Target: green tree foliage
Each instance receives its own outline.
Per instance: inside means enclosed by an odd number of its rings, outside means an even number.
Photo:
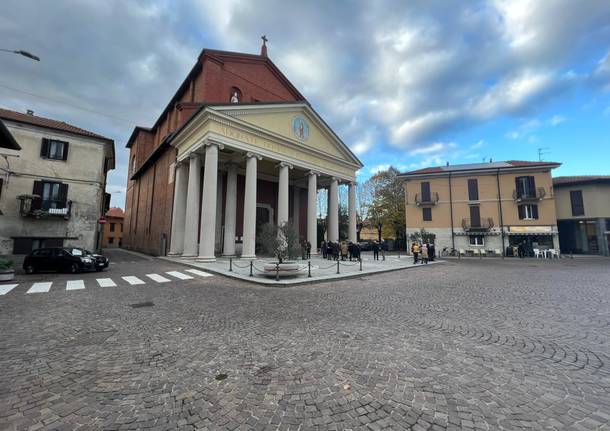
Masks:
[[[434,243],[434,242],[436,235],[427,231],[426,230],[422,228],[420,231],[416,231],[410,234],[409,238],[411,242],[426,243]]]
[[[382,225],[382,238],[395,237],[404,237],[405,231],[405,198],[403,184],[402,180],[398,178],[399,171],[391,166],[388,170],[380,172],[370,178],[363,186],[370,194],[370,202],[367,209],[368,218],[368,222],[372,227],[376,227],[380,222]]]

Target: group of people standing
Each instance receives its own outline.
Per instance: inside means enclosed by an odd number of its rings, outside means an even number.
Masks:
[[[321,244],[321,251],[323,259],[334,260],[345,260],[349,258],[351,262],[353,259],[358,260],[360,257],[360,249],[359,245],[351,242],[344,242],[346,241],[339,242],[323,241]]]
[[[435,247],[433,243],[426,242],[421,244],[417,242],[413,242],[411,247],[411,251],[413,255],[414,260],[414,264],[420,263],[422,264],[426,264],[430,261],[434,261],[435,255]]]

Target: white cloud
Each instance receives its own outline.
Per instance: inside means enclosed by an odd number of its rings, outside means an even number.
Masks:
[[[483,140],[479,140],[477,143],[473,144],[468,148],[473,149],[477,149],[481,148],[485,145],[485,141]]]
[[[560,115],[554,115],[549,121],[552,126],[556,126],[566,121],[566,118]]]

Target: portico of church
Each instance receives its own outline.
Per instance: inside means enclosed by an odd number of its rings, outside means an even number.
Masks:
[[[318,192],[319,188],[328,188],[327,238],[331,241],[347,240],[356,242],[356,209],[355,174],[363,165],[308,104],[304,102],[287,104],[279,103],[243,105],[207,105],[195,114],[189,122],[176,131],[169,143],[177,149],[178,156],[174,169],[174,194],[170,244],[170,254],[205,261],[213,261],[218,256],[240,256],[244,259],[256,259],[256,233],[261,225],[270,222],[280,225],[290,221],[297,227],[301,239],[310,241],[313,253],[317,247]],[[349,221],[348,238],[339,238],[339,187],[342,183],[348,185],[348,213]]]

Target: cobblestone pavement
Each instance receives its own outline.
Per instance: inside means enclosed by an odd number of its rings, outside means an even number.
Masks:
[[[157,285],[108,287],[73,291],[53,290],[43,295],[8,294],[0,297],[0,429],[98,430],[134,429],[351,430],[531,429],[610,430],[610,261],[602,259],[564,259],[560,261],[460,260],[423,269],[401,271],[330,283],[286,288],[259,287],[218,276]],[[129,263],[131,271],[161,271],[166,264],[155,260]]]

